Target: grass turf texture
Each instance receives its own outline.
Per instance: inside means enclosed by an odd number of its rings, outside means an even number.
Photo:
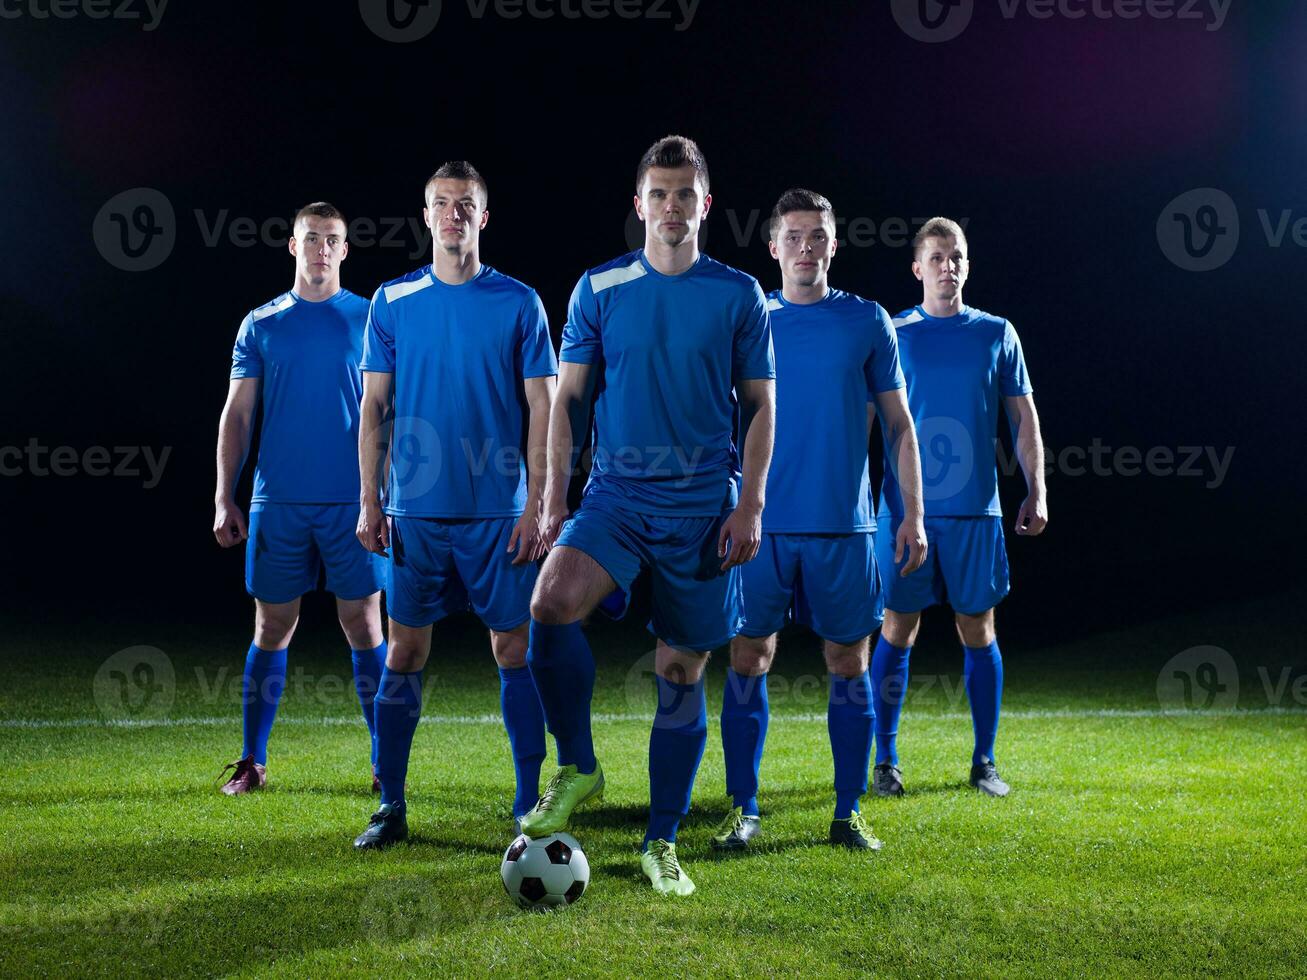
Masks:
[[[998,757],[1013,795],[994,801],[967,789],[971,733],[946,620],[933,620],[918,651],[900,738],[908,797],[863,802],[885,851],[853,855],[824,845],[832,801],[824,681],[816,640],[801,634],[785,638],[772,685],[773,719],[762,776],[763,838],[750,856],[715,859],[708,838],[727,806],[717,721],[726,656],[719,652],[709,672],[710,739],[678,850],[700,891],[688,900],[659,899],[640,875],[636,853],[648,800],[645,764],[652,691],[648,673],[631,669],[652,645],[630,626],[596,626],[591,635],[600,660],[595,737],[609,782],[604,804],[578,813],[570,829],[587,849],[592,883],[580,904],[557,914],[520,913],[503,893],[497,867],[510,832],[511,763],[497,708],[497,683],[481,633],[466,621],[439,628],[409,780],[411,843],[371,856],[350,850],[371,811],[364,729],[350,685],[348,653],[332,630],[305,622],[291,652],[291,676],[271,744],[268,791],[237,800],[220,796],[212,779],[239,748],[239,675],[244,633],[106,628],[94,643],[17,638],[5,652],[8,681],[0,695],[0,746],[8,763],[0,799],[0,975],[394,974],[694,974],[1095,975],[1298,975],[1307,941],[1307,715],[1290,688],[1268,697],[1264,680],[1302,666],[1288,623],[1303,594],[1230,614],[1194,617],[1054,648],[1011,649]],[[1173,654],[1198,643],[1217,643],[1241,657],[1239,713],[1159,713],[1157,672]],[[132,711],[144,722],[104,725],[107,688],[91,681],[109,653],[145,640],[165,651],[176,676],[172,700]]]

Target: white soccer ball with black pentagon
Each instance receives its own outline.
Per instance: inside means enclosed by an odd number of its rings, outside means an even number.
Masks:
[[[578,841],[568,834],[560,832],[533,840],[522,834],[507,847],[501,866],[501,876],[508,895],[523,908],[549,908],[566,906],[578,900],[587,886],[590,875],[588,861]]]

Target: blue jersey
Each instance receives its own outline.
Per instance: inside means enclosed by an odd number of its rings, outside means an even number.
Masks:
[[[822,301],[811,304],[791,304],[776,290],[768,298],[777,364],[777,416],[775,441],[763,515],[763,530],[772,533],[850,533],[874,530],[869,483],[867,405],[876,394],[904,387],[895,336],[888,316],[881,305],[833,288]]]
[[[634,511],[655,515],[714,516],[737,501],[740,461],[734,440],[735,382],[776,377],[765,294],[753,277],[702,255],[693,267],[676,276],[662,275],[638,250],[583,274],[573,293],[560,356],[563,361],[594,366],[599,372],[593,441],[593,463],[585,494],[603,495]]]
[[[1028,394],[1032,391],[1018,335],[1009,321],[966,306],[958,315],[947,318],[931,317],[919,306],[894,318],[900,356],[907,382],[908,402],[916,426],[922,461],[923,494],[926,517],[1000,516],[995,445],[1002,398]],[[899,518],[903,513],[901,493],[891,467],[887,467],[879,514]]]
[[[358,440],[362,386],[359,366],[368,305],[365,299],[343,289],[327,300],[313,303],[288,292],[249,313],[241,324],[233,352],[231,379],[261,378],[262,423],[251,510],[256,510],[266,503],[326,504],[357,503],[359,494]]]
[[[457,286],[440,281],[429,265],[379,287],[368,315],[362,370],[393,374],[394,422],[384,511],[395,516],[450,518],[499,518],[520,516],[526,501],[527,465],[525,456],[526,412],[522,379],[556,375],[557,365],[543,305],[534,290],[484,264],[474,278]]]

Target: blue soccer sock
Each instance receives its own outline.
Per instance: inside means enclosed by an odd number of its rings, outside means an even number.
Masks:
[[[977,765],[986,759],[994,761],[994,748],[999,721],[1003,680],[1002,658],[996,640],[983,648],[965,648],[964,683],[971,709],[975,742],[972,764]]]
[[[353,674],[356,692],[369,733],[371,746],[370,755],[371,764],[375,768],[377,761],[377,742],[374,715],[374,700],[380,686],[380,680],[387,653],[387,645],[384,640],[379,646],[369,650],[352,649]]]
[[[871,680],[875,718],[876,764],[898,765],[896,740],[899,722],[908,684],[911,647],[895,647],[882,636],[878,640],[871,660]]]
[[[875,718],[869,674],[865,671],[852,679],[831,674],[829,678],[828,727],[834,763],[834,785],[836,793],[835,819],[846,819],[859,810],[859,799],[867,790],[868,767],[870,762]]]
[[[679,684],[658,676],[657,680],[658,704],[649,744],[650,816],[644,843],[659,839],[674,843],[679,823],[688,812],[693,784],[707,741],[707,718],[703,678],[692,684]]]
[[[596,765],[590,722],[590,709],[595,676],[594,659],[579,622],[558,625],[541,623],[531,620],[527,661],[549,731],[556,739],[559,766],[575,764],[581,773],[593,773]]]
[[[725,764],[727,793],[732,796],[732,806],[742,808],[745,815],[757,815],[759,811],[757,799],[760,766],[769,720],[769,706],[766,674],[746,677],[728,668],[721,717],[721,733]]]
[[[253,755],[254,762],[266,766],[267,744],[285,684],[287,660],[287,648],[268,652],[251,643],[248,651],[242,680],[243,738],[242,758]]]
[[[518,818],[531,810],[539,799],[539,773],[546,754],[544,715],[529,668],[524,666],[516,668],[499,668],[501,684],[501,709],[510,744],[515,769],[516,791],[513,807],[513,815]]]
[[[398,809],[404,807],[405,785],[412,743],[421,713],[422,701],[422,671],[404,673],[385,667],[382,673],[378,692],[374,702],[374,709],[378,748],[377,767],[381,790],[381,803],[391,805]]]

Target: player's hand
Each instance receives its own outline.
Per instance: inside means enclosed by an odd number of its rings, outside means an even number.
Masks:
[[[507,549],[509,553],[518,552],[512,561],[513,566],[536,562],[544,553],[540,532],[540,508],[529,505],[515,523]]]
[[[721,566],[722,571],[746,563],[755,557],[759,549],[761,538],[761,509],[740,504],[726,519],[721,526],[718,542],[718,556],[725,558]]]
[[[1018,536],[1037,536],[1043,532],[1048,522],[1047,506],[1043,493],[1033,493],[1027,496],[1020,509],[1015,522],[1015,531]]]
[[[385,557],[390,544],[389,524],[378,500],[374,499],[361,504],[356,536],[365,549]]]
[[[906,552],[907,560],[899,572],[900,578],[909,576],[924,564],[929,550],[923,522],[920,518],[910,521],[906,518],[900,522],[895,541],[895,564],[902,562]]]
[[[540,554],[547,553],[554,545],[568,516],[565,496],[561,501],[557,500],[552,501],[546,500],[542,506],[539,519],[539,532]]]
[[[216,540],[223,548],[229,548],[248,539],[248,528],[245,515],[234,501],[219,501],[216,505],[213,529]]]

